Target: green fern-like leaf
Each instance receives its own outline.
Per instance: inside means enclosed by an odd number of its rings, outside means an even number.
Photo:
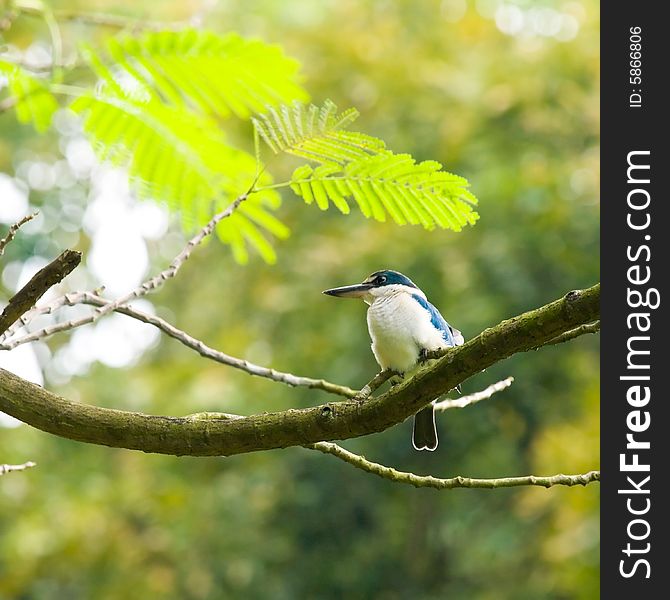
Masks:
[[[417,164],[411,156],[406,154],[395,155],[388,151],[351,162],[343,167],[335,163],[325,164],[313,169],[308,165],[303,165],[294,171],[291,181],[292,190],[309,204],[315,202],[320,209],[327,210],[331,201],[342,213],[349,213],[348,199],[353,199],[365,217],[385,222],[387,214],[398,224],[419,224],[430,231],[436,226],[460,231],[465,224],[473,224],[479,217],[472,207],[478,201],[467,189],[468,184],[465,179],[441,170],[441,165],[434,161],[425,161]]]
[[[110,39],[107,43],[106,54],[97,56],[88,49],[88,57],[110,72],[115,85],[133,84],[141,87],[167,104],[178,106],[188,105],[201,113],[221,117],[232,114],[243,119],[270,106],[307,99],[307,92],[299,85],[298,62],[284,55],[280,47],[243,38],[236,34],[219,35],[212,32],[193,29],[179,31],[148,32],[140,36],[123,35]],[[109,83],[110,79],[98,68],[98,74]]]
[[[15,101],[14,107],[18,121],[22,123],[32,123],[38,132],[42,132],[49,128],[53,114],[58,108],[57,102],[44,82],[18,66],[8,62],[0,60],[0,73],[7,79],[9,94]]]
[[[124,35],[108,40],[105,52],[99,52],[91,46],[81,45],[82,55],[98,78],[97,94],[86,94],[74,102],[72,108],[85,116],[85,130],[92,139],[101,158],[126,167],[138,195],[163,200],[180,213],[186,229],[202,224],[234,198],[248,189],[256,174],[257,161],[248,154],[232,147],[226,141],[215,119],[233,114],[243,119],[265,107],[308,97],[299,84],[298,63],[284,55],[280,48],[232,34],[222,36],[206,31],[189,29],[181,31],[148,32],[139,37]],[[277,258],[267,236],[285,238],[289,231],[271,212],[278,207],[280,198],[276,191],[267,188],[272,180],[265,172],[257,183],[266,187],[248,198],[231,217],[221,222],[217,228],[218,237],[230,245],[237,261],[248,261],[248,247],[252,247],[269,263]]]
[[[336,105],[327,99],[322,108],[312,105],[306,106],[296,102],[291,107],[284,105],[276,109],[269,107],[266,114],[251,118],[256,131],[275,153],[284,152],[320,163],[333,163],[342,164],[383,151],[386,147],[382,140],[361,133],[347,131],[343,129],[358,117],[358,110],[351,108],[338,115]]]
[[[266,114],[253,119],[256,131],[275,153],[283,152],[309,159],[319,165],[315,168],[308,164],[298,167],[293,173],[290,184],[294,192],[309,204],[314,203],[323,211],[332,203],[344,214],[351,212],[349,202],[353,200],[366,217],[385,222],[387,214],[398,224],[419,224],[430,230],[437,226],[457,231],[467,224],[474,224],[479,217],[473,208],[478,200],[468,189],[469,185],[466,179],[442,170],[442,165],[435,161],[416,162],[409,154],[396,154],[386,149],[382,140],[363,134],[344,130],[359,114],[352,108],[338,115],[336,105],[327,100],[321,108],[296,104],[268,110]]]
[[[183,108],[166,105],[155,98],[139,98],[117,87],[108,94],[88,94],[75,99],[70,108],[84,117],[84,130],[92,141],[100,159],[125,168],[139,197],[165,201],[171,208],[180,212],[186,230],[202,225],[237,196],[247,190],[255,176],[256,162],[252,156],[227,144],[219,128],[208,119]],[[271,213],[279,204],[279,196],[274,190],[268,189],[252,196],[241,205],[234,218],[222,221],[216,229],[220,239],[230,244],[237,261],[246,262],[248,255],[247,246],[254,247],[266,261],[273,262],[275,258],[266,234],[285,238],[289,231]],[[270,176],[264,175],[261,180],[266,185],[271,183]]]

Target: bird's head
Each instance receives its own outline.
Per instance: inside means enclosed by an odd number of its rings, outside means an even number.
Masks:
[[[380,270],[370,275],[361,283],[326,290],[322,293],[333,296],[347,298],[362,298],[366,303],[371,304],[376,298],[403,291],[412,294],[418,293],[423,295],[417,286],[406,276],[396,271],[390,270]]]

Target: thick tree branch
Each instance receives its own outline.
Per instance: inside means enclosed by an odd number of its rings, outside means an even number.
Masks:
[[[408,472],[404,472],[376,463],[372,462],[333,443],[325,442],[320,442],[306,447],[334,456],[355,467],[364,471],[394,482],[407,484],[417,487],[427,487],[437,489],[470,488],[496,488],[526,486],[541,486],[547,488],[557,485],[571,486],[588,484],[600,480],[600,471],[593,471],[583,474],[573,475],[533,476],[511,477],[483,479],[458,476],[446,479],[436,478],[432,476],[421,476]]]
[[[561,299],[503,322],[483,332],[463,345],[452,349],[444,356],[420,371],[411,379],[378,396],[363,402],[348,400],[297,410],[258,414],[238,419],[196,420],[183,417],[156,416],[96,407],[69,401],[0,369],[0,409],[16,418],[37,428],[67,438],[90,443],[174,455],[227,455],[357,437],[382,431],[403,421],[434,399],[473,375],[516,353],[529,350],[581,325],[593,322],[599,317],[600,284],[585,290],[571,292]]]
[[[0,334],[4,333],[10,326],[35,304],[40,297],[51,287],[66,277],[81,262],[81,252],[66,250],[50,263],[36,273],[27,284],[10,299],[0,318]]]

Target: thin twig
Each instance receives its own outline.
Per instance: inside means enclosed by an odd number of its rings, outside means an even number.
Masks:
[[[434,409],[438,411],[442,411],[454,408],[462,408],[489,398],[495,394],[511,386],[514,380],[512,376],[488,386],[484,390],[471,394],[467,395],[457,399],[448,399],[434,404]]]
[[[37,463],[30,461],[19,465],[0,464],[0,476],[1,476],[9,472],[22,471],[35,467]]]
[[[117,14],[71,9],[58,9],[53,11],[53,16],[59,21],[67,21],[80,22],[88,25],[109,27],[119,29],[163,31],[168,30],[182,30],[190,25],[188,21],[166,22],[154,21],[139,17],[131,17]],[[15,0],[14,6],[21,14],[42,17],[45,10],[30,0]]]
[[[0,256],[3,255],[7,246],[14,238],[19,229],[28,222],[37,216],[37,212],[24,216],[20,221],[19,221],[12,225],[10,227],[5,237],[0,240]]]
[[[136,289],[108,305],[103,308],[98,309],[98,313],[105,314],[128,302],[158,289],[168,280],[176,276],[182,266],[190,257],[193,251],[207,236],[211,235],[218,223],[227,218],[247,199],[249,192],[237,197],[225,210],[215,215],[193,238],[192,237],[181,252],[177,255],[168,268],[158,274],[152,278],[144,282]]]
[[[51,8],[47,2],[28,0],[14,0],[12,3],[15,10],[23,14],[28,15],[35,16],[43,19],[46,25],[52,40],[52,63],[60,64],[62,57],[62,38],[57,20]]]
[[[545,346],[554,345],[566,342],[585,334],[590,334],[597,333],[600,329],[600,320],[593,323],[583,325],[566,332],[539,346],[535,350]]]
[[[485,479],[464,477],[460,476],[446,479],[442,479],[431,476],[421,476],[408,472],[404,472],[376,463],[372,462],[333,443],[327,442],[319,442],[305,447],[332,455],[355,467],[364,471],[394,482],[407,484],[417,487],[427,487],[436,489],[471,488],[496,488],[526,486],[541,486],[547,488],[557,485],[573,486],[578,485],[584,486],[600,479],[600,471],[591,471],[587,473],[574,475],[559,474],[551,476],[540,476],[530,475],[526,476]]]
[[[57,298],[52,301],[48,304],[34,307],[25,313],[0,336],[0,350],[9,350],[24,343],[20,340],[10,348],[5,345],[5,340],[9,339],[23,327],[27,326],[32,320],[39,316],[52,314],[58,309],[67,306],[74,306],[78,304],[89,304],[86,299],[90,296],[93,297],[97,296],[104,303],[109,302],[100,296],[104,291],[104,285],[90,292],[71,292]]]
[[[81,253],[73,250],[66,250],[50,263],[36,273],[26,285],[11,298],[0,316],[0,334],[8,328],[37,302],[46,291],[66,277],[81,262]]]
[[[358,392],[346,386],[342,386],[325,380],[299,376],[260,366],[243,359],[236,358],[214,349],[159,317],[145,312],[128,305],[117,306],[115,311],[140,321],[154,326],[169,336],[197,352],[202,356],[220,363],[246,372],[252,375],[266,378],[292,386],[317,389],[348,398],[356,397]],[[110,302],[92,292],[76,292],[62,296],[49,305],[37,308],[25,317],[35,316],[39,314],[50,314],[56,308],[85,304],[98,307],[105,307]],[[28,341],[35,341],[34,335],[30,334],[23,337],[0,343],[0,350],[10,350]],[[46,327],[39,331],[45,332],[42,337],[50,335],[56,327],[73,325],[73,320],[50,327]]]
[[[355,399],[361,401],[366,399],[387,381],[397,373],[389,368],[380,372],[359,391],[354,398]]]
[[[92,25],[123,29],[164,31],[165,30],[179,30],[189,26],[189,22],[161,22],[109,13],[81,11],[74,9],[62,9],[54,11],[56,17],[62,21],[74,21]]]
[[[73,329],[77,327],[95,322],[101,317],[114,311],[131,301],[158,289],[168,280],[176,276],[182,266],[188,259],[195,248],[208,236],[213,232],[217,224],[224,219],[229,217],[248,196],[249,191],[236,199],[224,210],[216,215],[189,241],[181,252],[177,255],[168,268],[146,281],[129,293],[113,301],[109,301],[102,305],[93,313],[82,318],[65,322],[38,330],[29,334],[16,343],[5,344],[8,350],[21,343],[31,342],[56,333]]]

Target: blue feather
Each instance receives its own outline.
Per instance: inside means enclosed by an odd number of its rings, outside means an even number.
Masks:
[[[431,324],[442,333],[443,338],[448,346],[456,346],[457,343],[454,337],[453,329],[446,321],[437,309],[423,297],[418,294],[412,294],[412,297],[431,315]]]

